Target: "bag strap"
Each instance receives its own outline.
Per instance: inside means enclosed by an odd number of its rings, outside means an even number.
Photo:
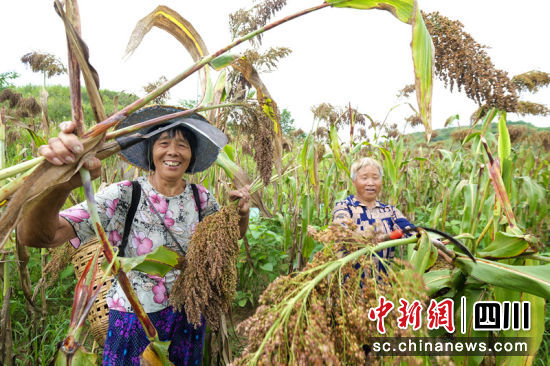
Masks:
[[[124,231],[121,243],[119,247],[119,252],[120,256],[124,256],[125,247],[126,247],[130,231],[137,209],[140,200],[141,194],[141,188],[140,184],[136,181],[132,181],[132,192],[131,203],[125,220]]]
[[[201,208],[200,199],[197,186],[195,185],[197,184],[191,184],[191,186],[193,194],[194,199],[197,207],[199,219],[199,222],[202,221],[202,212]]]

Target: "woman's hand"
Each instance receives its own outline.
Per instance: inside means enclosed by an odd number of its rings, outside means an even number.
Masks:
[[[39,146],[38,153],[46,158],[47,161],[54,165],[60,166],[66,164],[72,164],[79,158],[83,152],[83,146],[80,140],[74,133],[76,126],[74,122],[71,121],[61,122],[59,126],[61,130],[57,137],[50,138],[47,145]],[[83,163],[83,167],[89,170],[93,180],[100,175],[101,169],[101,161],[95,157]],[[78,187],[81,183],[79,177],[75,176],[67,184],[70,189]]]
[[[248,216],[250,208],[250,185],[246,185],[237,190],[229,191],[229,197],[230,201],[233,201],[239,199],[238,205],[239,211],[240,216]]]

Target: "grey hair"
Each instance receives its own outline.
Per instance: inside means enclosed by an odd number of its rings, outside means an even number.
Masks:
[[[377,168],[380,174],[381,179],[383,176],[383,169],[380,163],[376,160],[372,158],[368,157],[364,157],[359,160],[356,160],[352,165],[350,174],[352,181],[356,181],[355,180],[357,176],[357,172],[362,168],[368,166],[372,166]]]

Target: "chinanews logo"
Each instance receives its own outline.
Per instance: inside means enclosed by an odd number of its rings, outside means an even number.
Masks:
[[[509,356],[530,354],[528,347],[530,338],[522,338],[518,337],[497,339],[461,337],[460,334],[466,334],[468,325],[468,315],[471,315],[471,326],[474,331],[530,330],[531,320],[531,309],[530,302],[506,301],[502,302],[490,301],[476,301],[471,309],[472,313],[468,314],[466,297],[461,297],[460,310],[460,329],[455,328],[455,305],[453,299],[445,299],[438,301],[432,299],[426,309],[420,301],[416,300],[410,302],[402,298],[398,301],[400,305],[396,308],[393,302],[382,296],[378,300],[378,306],[369,309],[368,314],[369,320],[377,322],[377,330],[382,335],[386,334],[385,318],[394,310],[400,311],[396,326],[403,330],[410,327],[414,330],[420,330],[425,319],[425,326],[430,330],[444,329],[448,334],[445,338],[422,337],[396,338],[386,337],[370,338],[370,346],[364,346],[380,355],[460,355],[466,352],[472,355],[483,355],[491,352]]]

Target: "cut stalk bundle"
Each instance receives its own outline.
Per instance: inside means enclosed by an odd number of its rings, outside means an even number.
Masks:
[[[239,216],[235,205],[230,204],[221,208],[218,212],[207,217],[198,224],[191,238],[186,256],[185,266],[172,289],[170,297],[170,304],[176,309],[180,310],[184,307],[188,321],[196,327],[201,325],[201,313],[213,331],[219,329],[219,322],[220,316],[228,311],[235,293],[237,280],[236,263],[239,250]]]
[[[377,271],[374,253],[381,248],[411,243],[415,238],[397,240],[376,246],[372,236],[361,237],[350,228],[333,225],[321,233],[313,233],[315,239],[325,243],[325,248],[318,252],[302,272],[280,277],[270,284],[260,298],[260,305],[253,316],[241,323],[237,329],[248,337],[248,343],[240,358],[234,364],[304,365],[379,364],[388,361],[393,364],[406,360],[394,358],[390,360],[377,359],[371,354],[366,355],[365,345],[371,344],[370,337],[383,336],[378,332],[376,321],[368,320],[369,309],[378,307],[381,295],[394,303],[395,309],[388,314],[384,321],[387,337],[425,336],[425,330],[400,329],[397,325],[399,299],[403,298],[411,302],[419,299],[424,307],[428,297],[421,276],[405,266],[393,265],[394,269],[387,267],[387,275]],[[421,359],[407,357],[406,364],[422,363]],[[339,258],[343,252],[352,252],[347,256]]]

